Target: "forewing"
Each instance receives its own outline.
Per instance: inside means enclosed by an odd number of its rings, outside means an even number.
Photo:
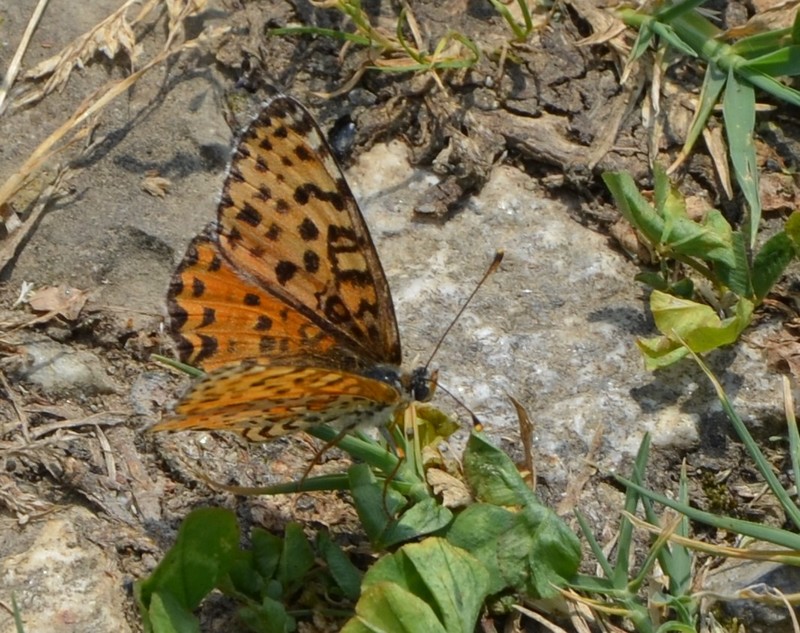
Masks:
[[[265,441],[321,424],[334,423],[339,430],[376,422],[383,416],[388,422],[391,412],[403,401],[398,391],[386,383],[354,374],[316,368],[303,368],[272,365],[267,358],[265,364],[259,362],[231,364],[212,372],[193,385],[178,404],[170,418],[154,426],[153,431],[178,430],[236,431],[252,441]]]
[[[208,371],[237,360],[257,357],[322,359],[336,357],[331,366],[348,367],[355,365],[355,359],[347,356],[348,350],[338,348],[336,340],[304,315],[288,307],[284,302],[248,280],[227,261],[214,239],[212,226],[207,231],[194,239],[173,278],[168,292],[167,305],[181,361],[199,366]]]
[[[268,103],[245,131],[234,154],[218,211],[220,248],[235,268],[253,277],[269,292],[366,360],[398,365],[401,359],[399,335],[388,285],[368,230],[357,204],[320,130],[308,112],[297,102],[287,96],[279,96]]]

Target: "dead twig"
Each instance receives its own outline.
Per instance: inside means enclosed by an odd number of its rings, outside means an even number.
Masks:
[[[69,429],[90,425],[98,428],[101,426],[114,426],[123,424],[127,421],[128,417],[124,412],[103,412],[80,418],[64,420],[38,426],[34,430],[32,435],[35,440],[60,430]]]
[[[31,441],[27,416],[24,410],[18,400],[5,376],[5,374],[0,371],[0,381],[6,394],[14,409],[19,421],[21,431],[26,444],[29,444]]]
[[[117,478],[117,472],[116,463],[114,457],[114,452],[105,434],[99,425],[95,424],[94,429],[105,460],[107,476],[109,480],[116,482]]]

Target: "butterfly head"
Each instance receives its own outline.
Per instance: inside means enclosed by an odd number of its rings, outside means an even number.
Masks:
[[[435,390],[438,376],[438,371],[430,372],[426,366],[416,367],[410,374],[405,374],[402,378],[406,392],[417,402],[427,402],[431,399]]]
[[[431,372],[425,367],[419,367],[408,373],[401,372],[397,367],[388,365],[376,365],[364,373],[365,376],[384,382],[392,386],[411,400],[418,402],[426,402],[431,399],[435,390],[438,371]]]

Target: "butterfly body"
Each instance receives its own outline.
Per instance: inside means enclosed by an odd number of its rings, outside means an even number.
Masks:
[[[232,430],[252,440],[262,441],[319,424],[330,424],[341,430],[388,422],[397,410],[413,400],[428,400],[432,382],[425,367],[406,374],[399,369],[401,354],[399,335],[388,283],[361,212],[315,121],[299,103],[283,95],[268,102],[239,139],[223,188],[216,221],[192,241],[171,282],[166,303],[181,362],[198,365],[208,372],[187,391],[169,418],[156,425],[153,430]]]

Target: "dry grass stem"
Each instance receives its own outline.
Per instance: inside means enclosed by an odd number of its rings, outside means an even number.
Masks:
[[[48,0],[40,0],[30,19],[18,47],[6,73],[0,88],[0,116],[4,112],[6,99],[10,89],[17,77],[21,64],[22,59],[42,15],[48,3]]]
[[[4,270],[6,266],[15,256],[19,247],[36,224],[49,203],[55,195],[69,170],[65,168],[60,170],[53,181],[47,185],[39,196],[31,211],[24,220],[19,223],[13,230],[9,230],[9,235],[0,245],[0,271]]]
[[[114,59],[121,49],[127,53],[132,67],[141,51],[133,29],[143,19],[159,4],[161,0],[150,0],[144,5],[134,21],[128,22],[126,15],[129,8],[137,0],[128,0],[118,9],[87,32],[76,38],[55,55],[38,64],[23,75],[23,79],[32,83],[28,91],[18,96],[13,103],[16,110],[36,102],[66,84],[75,68],[81,68],[89,63],[96,53],[100,52],[110,59]],[[43,84],[33,82],[48,77]]]
[[[101,427],[98,425],[94,425],[94,431],[99,443],[105,461],[108,480],[117,481],[117,471],[113,448],[112,447]]]

